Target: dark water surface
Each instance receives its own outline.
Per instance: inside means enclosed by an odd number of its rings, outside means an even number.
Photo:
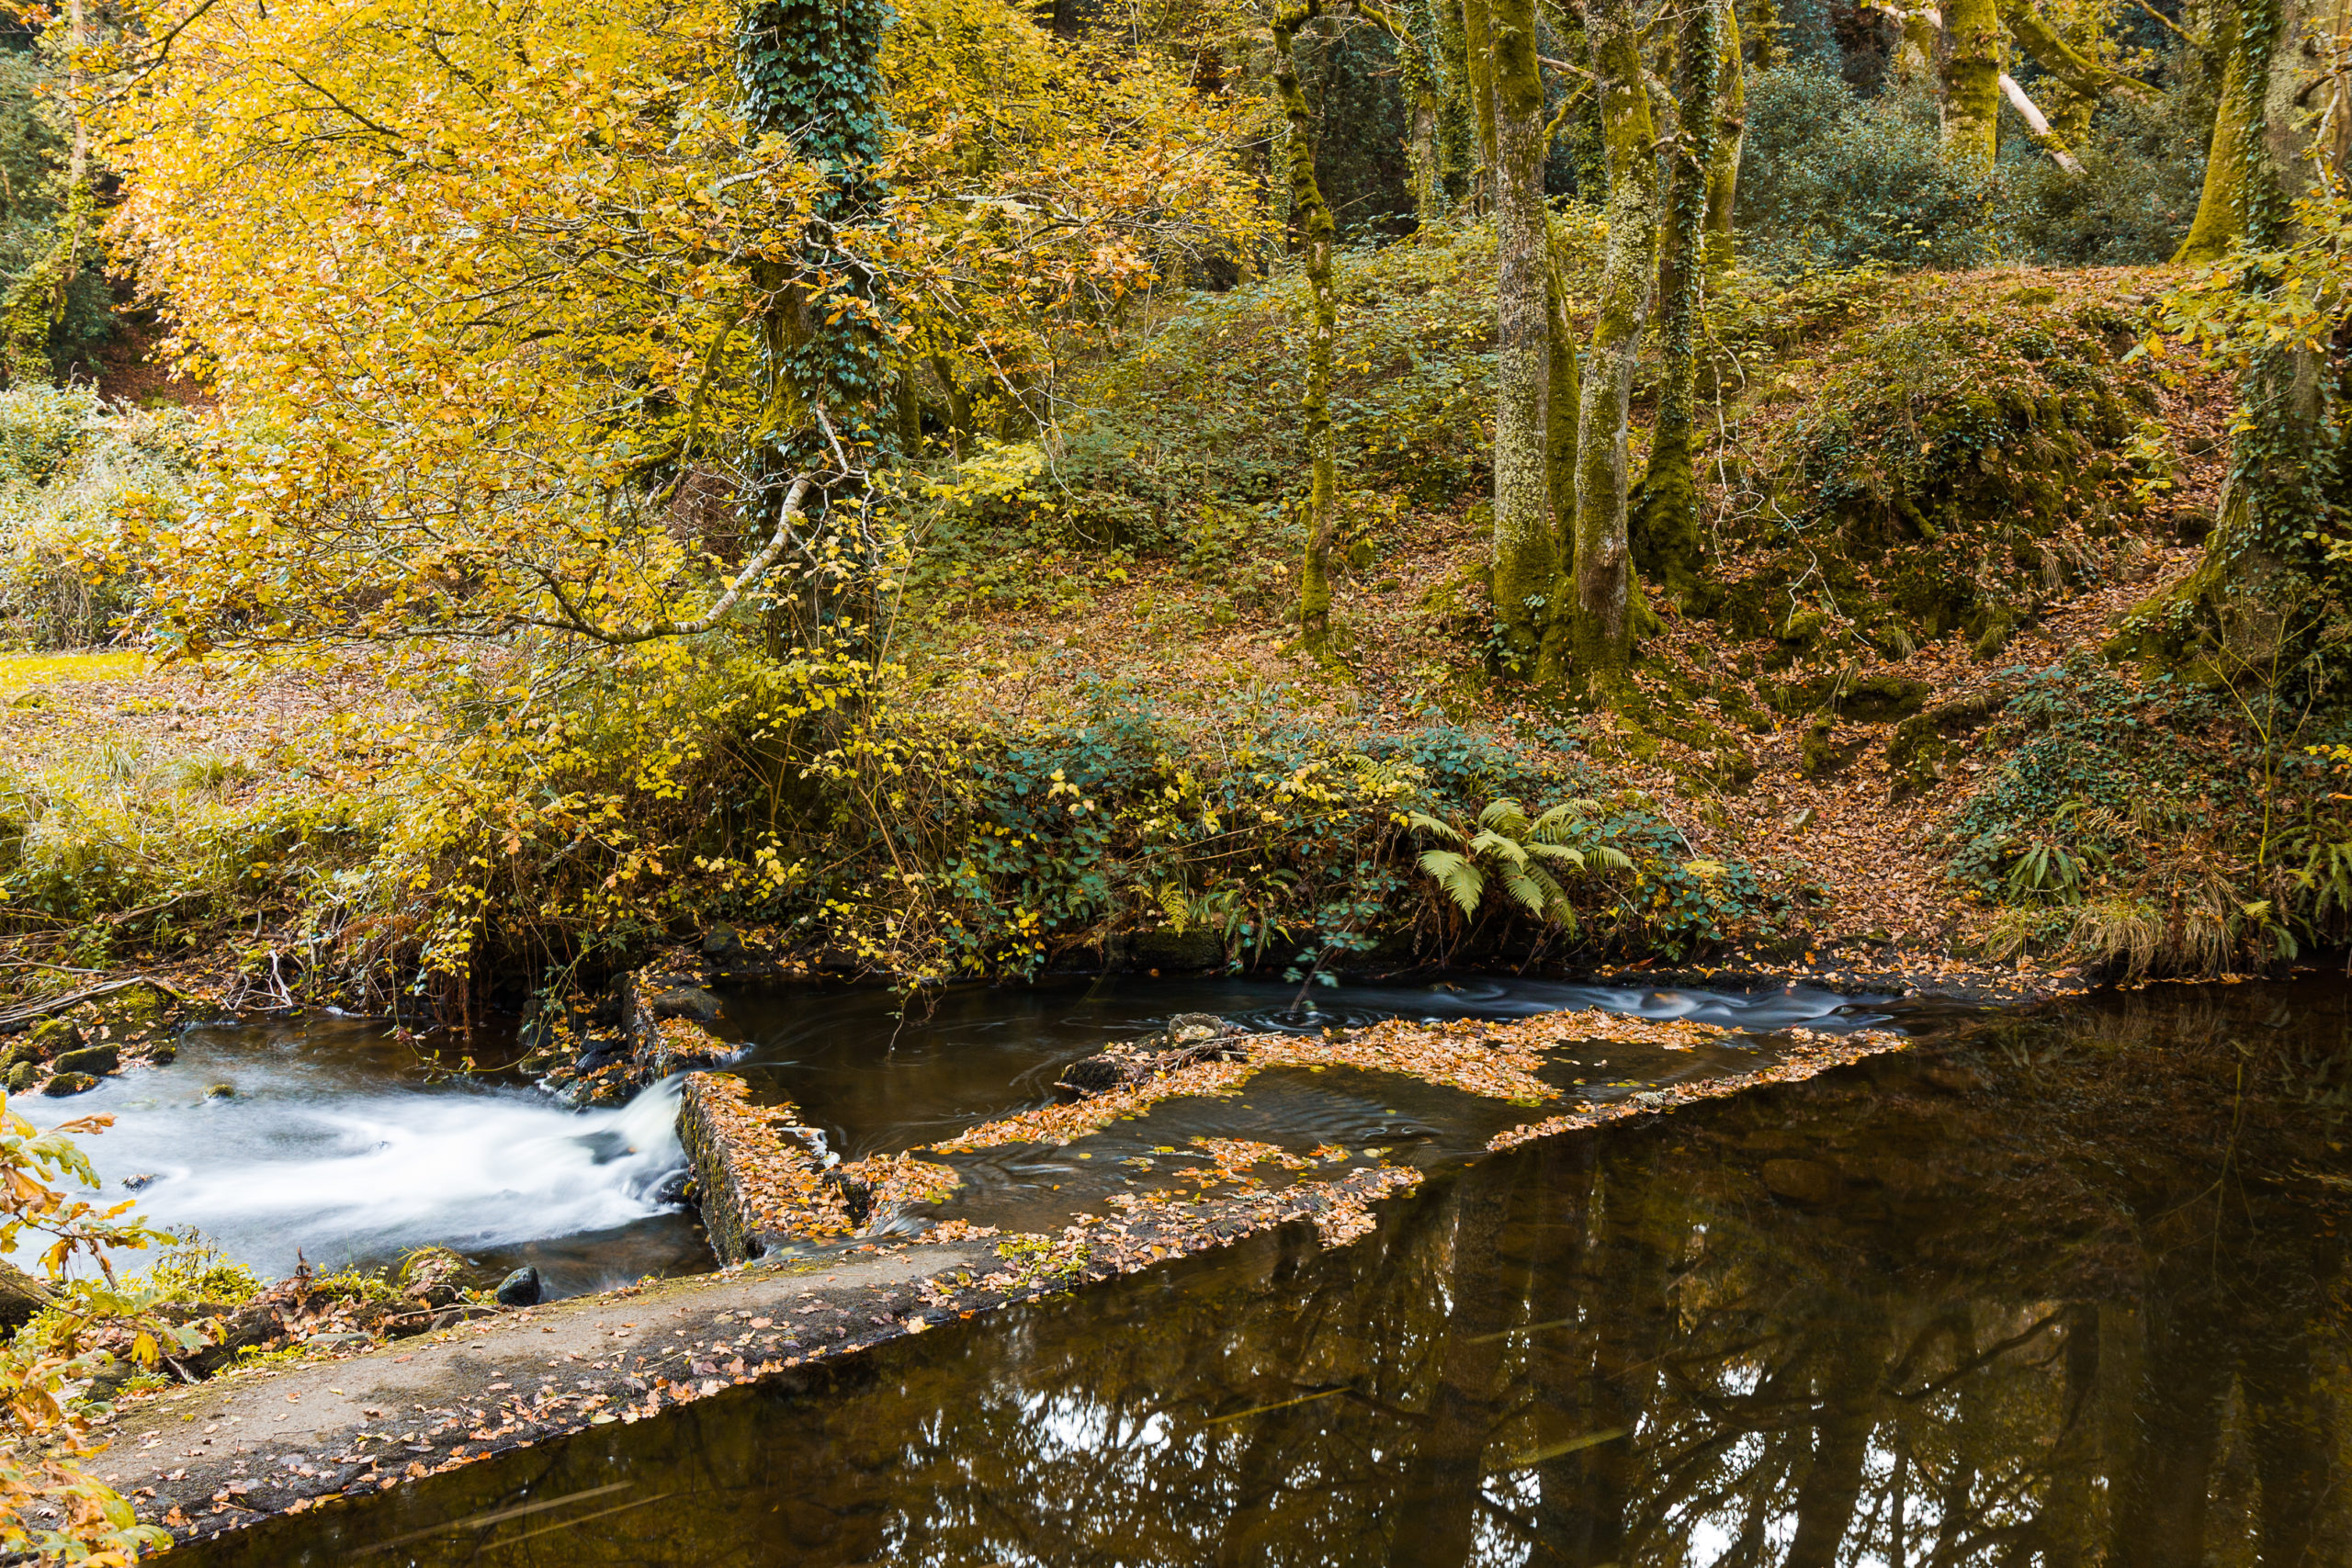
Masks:
[[[1020,988],[960,987],[902,1016],[899,999],[887,991],[744,991],[729,995],[722,1030],[753,1045],[734,1066],[764,1099],[790,1099],[845,1158],[905,1151],[1000,1117],[1056,1102],[1051,1085],[1068,1063],[1186,1012],[1216,1013],[1254,1031],[1306,1032],[1391,1020],[1509,1019],[1572,1009],[1712,1022],[1746,1032],[1745,1037],[1680,1052],[1616,1041],[1561,1052],[1541,1076],[1584,1099],[1609,1100],[1662,1085],[1751,1070],[1774,1054],[1772,1032],[1798,1025],[1834,1032],[1885,1022],[1901,1005],[1794,987],[1749,994],[1595,986],[1487,976],[1459,976],[1424,985],[1314,987],[1243,977],[1150,981],[1128,977]],[[1396,1074],[1291,1069],[1260,1074],[1242,1096],[1172,1100],[1058,1150],[1015,1145],[941,1157],[964,1181],[951,1201],[910,1213],[907,1226],[954,1217],[1010,1231],[1056,1230],[1118,1192],[1164,1186],[1206,1156],[1186,1152],[1195,1135],[1246,1139],[1301,1153],[1320,1146],[1347,1148],[1353,1157],[1323,1176],[1376,1161],[1436,1168],[1476,1156],[1493,1134],[1531,1118],[1525,1109]]]
[[[1143,1034],[1179,1012],[1216,1013],[1254,1031],[1310,1032],[1388,1020],[1508,1019],[1572,1009],[1598,1009],[1651,1018],[1689,1018],[1758,1033],[1796,1026],[1844,1031],[1886,1021],[1881,1004],[1798,986],[1751,994],[1593,986],[1485,976],[1460,976],[1425,985],[1311,987],[1242,977],[1156,980],[1113,976],[1097,981],[1019,987],[958,987],[909,1010],[895,993],[871,987],[826,991],[746,988],[728,994],[721,1032],[753,1047],[733,1068],[770,1093],[793,1099],[845,1159],[904,1151],[990,1120],[1054,1102],[1050,1086],[1065,1066],[1113,1041]]]
[[[200,1564],[1542,1564],[1827,1568],[1849,1564],[2336,1568],[2352,1561],[2352,1371],[2346,1258],[2352,1032],[2344,987],[2318,985],[2137,993],[2017,1016],[1945,1021],[1920,1048],[1815,1080],[1549,1142],[1435,1177],[1356,1246],[1325,1253],[1306,1227],[905,1340],[859,1358],[266,1526],[182,1554]]]

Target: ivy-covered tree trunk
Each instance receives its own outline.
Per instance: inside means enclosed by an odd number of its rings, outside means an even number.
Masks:
[[[1745,113],[1745,58],[1736,0],[1717,0],[1722,35],[1719,43],[1720,69],[1715,88],[1718,105],[1717,126],[1713,155],[1708,167],[1705,257],[1707,268],[1716,273],[1729,267],[1736,256],[1734,226],[1738,170],[1744,141]]]
[[[1692,450],[1696,389],[1696,338],[1705,273],[1702,254],[1716,131],[1720,0],[1700,0],[1687,10],[1677,55],[1675,93],[1680,105],[1678,142],[1669,159],[1668,209],[1660,293],[1661,370],[1657,409],[1648,462],[1632,525],[1632,547],[1636,567],[1679,599],[1698,582],[1702,561]]]
[[[1311,116],[1297,73],[1295,47],[1297,29],[1318,13],[1317,0],[1306,0],[1279,10],[1273,23],[1273,72],[1276,89],[1288,128],[1288,188],[1293,218],[1298,229],[1310,297],[1306,391],[1301,409],[1311,478],[1298,613],[1303,648],[1317,658],[1329,653],[1330,604],[1329,552],[1335,524],[1335,457],[1329,404],[1336,332],[1336,300],[1332,277],[1333,219],[1316,175]]]
[[[1759,70],[1769,69],[1785,62],[1787,53],[1781,38],[1781,25],[1778,0],[1747,0],[1746,18],[1740,25],[1747,62]]]
[[[1989,175],[1997,151],[1997,118],[2001,92],[2003,34],[1996,0],[1953,0],[1943,15],[1949,50],[1942,65],[1944,94],[1943,143],[1946,158],[1965,172]]]
[[[2209,44],[2222,66],[2214,122],[2199,206],[2190,227],[2172,258],[2176,264],[2202,265],[2219,259],[2243,233],[2243,195],[2246,168],[2245,130],[2259,95],[2251,92],[2242,36],[2243,0],[2210,0]]]
[[[1442,187],[1449,209],[1471,195],[1476,168],[1483,167],[1484,152],[1476,143],[1476,114],[1471,103],[1470,65],[1465,21],[1462,0],[1413,0],[1428,27],[1432,59],[1439,80],[1438,141]]]
[[[1649,310],[1657,267],[1660,200],[1656,174],[1656,130],[1630,0],[1587,0],[1587,34],[1602,115],[1609,180],[1608,236],[1599,290],[1599,305],[1578,417],[1575,585],[1570,642],[1578,679],[1589,685],[1611,682],[1630,661],[1634,615],[1628,531],[1627,421],[1634,369]]]
[[[1551,380],[1550,234],[1544,189],[1546,120],[1536,43],[1534,0],[1496,0],[1489,15],[1493,103],[1498,317],[1491,599],[1507,655],[1522,673],[1535,673],[1545,628],[1555,617],[1558,567],[1550,483],[1548,401]]]
[[[1407,152],[1410,189],[1418,229],[1428,231],[1442,218],[1445,207],[1439,135],[1439,89],[1430,63],[1418,39],[1399,39],[1399,84],[1406,101],[1408,120]]]
[[[740,14],[735,59],[748,140],[789,139],[796,157],[825,170],[827,181],[800,227],[797,256],[754,265],[762,414],[744,460],[743,512],[765,533],[783,527],[797,503],[804,512],[797,587],[776,598],[767,620],[772,650],[815,647],[858,658],[873,646],[879,549],[867,521],[872,456],[895,432],[886,412],[894,401],[884,324],[888,304],[881,276],[846,243],[844,231],[872,220],[888,190],[879,172],[887,139],[879,47],[889,13],[884,0],[755,0]]]

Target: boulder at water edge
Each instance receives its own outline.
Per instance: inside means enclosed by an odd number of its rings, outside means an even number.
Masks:
[[[119,1071],[119,1062],[118,1050],[113,1044],[101,1044],[66,1052],[55,1057],[53,1065],[58,1072],[97,1075],[102,1076]]]
[[[494,1298],[499,1304],[508,1306],[527,1306],[536,1304],[541,1300],[541,1280],[536,1268],[527,1266],[512,1271],[498,1286]]]

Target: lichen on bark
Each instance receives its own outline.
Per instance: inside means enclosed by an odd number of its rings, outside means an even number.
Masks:
[[[1492,592],[1496,620],[1507,659],[1522,673],[1534,673],[1555,599],[1558,573],[1551,487],[1549,398],[1552,379],[1552,276],[1550,227],[1543,185],[1547,134],[1533,0],[1498,0],[1487,12],[1495,135],[1494,189],[1498,246]]]
[[[1630,0],[1589,0],[1586,9],[1588,36],[1602,116],[1609,176],[1608,231],[1596,318],[1578,418],[1575,586],[1569,629],[1576,677],[1589,688],[1612,682],[1630,661],[1634,616],[1633,575],[1628,536],[1628,414],[1634,369],[1649,310],[1657,258],[1660,198],[1657,180],[1655,123]]]

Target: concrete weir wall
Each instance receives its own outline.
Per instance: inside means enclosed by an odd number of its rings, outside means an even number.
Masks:
[[[791,1102],[754,1106],[745,1080],[730,1075],[697,1070],[684,1077],[679,1128],[709,1242],[723,1263],[731,1265],[755,1258],[779,1244],[847,1235],[855,1228],[843,1191],[827,1174]]]

